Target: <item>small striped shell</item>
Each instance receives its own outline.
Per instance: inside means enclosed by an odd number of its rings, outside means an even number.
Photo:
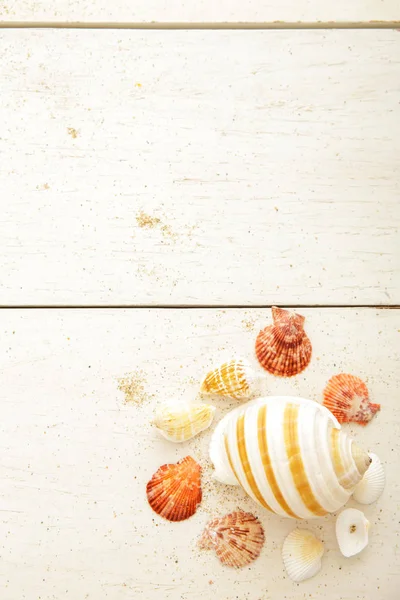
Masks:
[[[358,377],[348,374],[339,374],[332,377],[329,381],[323,393],[323,403],[334,415],[340,423],[355,422],[365,426],[380,409],[380,405],[371,403],[369,399],[369,394],[366,384]]]
[[[283,545],[282,554],[284,565],[289,576],[294,582],[299,583],[314,576],[320,571],[322,563],[321,561],[324,551],[323,543],[314,536],[310,531],[298,529],[294,529],[286,538]]]
[[[200,539],[198,544],[201,549],[209,550],[214,549],[217,556],[222,564],[235,568],[241,568],[253,562],[259,555],[264,544],[265,537],[263,528],[258,518],[249,513],[241,511],[237,511],[215,519],[208,523]]]
[[[314,518],[336,511],[346,503],[371,462],[367,453],[358,448],[351,438],[345,433],[330,412],[318,403],[296,397],[272,397],[254,400],[228,413],[216,427],[210,445],[210,457],[215,469],[214,477],[223,483],[241,486],[258,504],[277,514],[294,518]]]
[[[207,373],[201,385],[200,390],[202,394],[232,398],[236,400],[248,399],[255,394],[255,386],[257,379],[257,375],[248,362],[242,359],[234,359],[220,365],[216,368]]]
[[[276,376],[289,377],[296,375],[303,371],[308,365],[311,359],[312,351],[311,343],[304,330],[304,325],[305,317],[290,311],[276,307],[272,307],[273,324],[268,326],[259,333],[256,342],[255,350],[257,358],[261,366],[266,370]]]
[[[154,424],[162,435],[167,439],[174,442],[183,442],[192,438],[209,427],[213,421],[215,410],[213,406],[201,403],[165,402],[157,410],[155,415]]]
[[[158,514],[164,518],[171,521],[181,521],[190,517],[195,513],[202,498],[201,481],[201,467],[192,457],[188,456],[174,464],[166,464],[160,467],[148,483],[146,489],[148,502],[153,510]]]

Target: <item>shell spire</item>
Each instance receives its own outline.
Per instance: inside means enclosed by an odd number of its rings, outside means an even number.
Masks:
[[[295,518],[313,518],[337,511],[348,501],[356,485],[361,479],[370,464],[370,458],[367,453],[360,449],[340,426],[331,413],[321,405],[312,401],[294,397],[273,397],[254,400],[228,413],[215,429],[210,446],[210,457],[215,469],[214,477],[223,483],[240,485],[259,505],[279,515]]]
[[[304,330],[304,325],[305,317],[290,311],[276,307],[272,307],[272,312],[273,324],[268,326],[258,334],[255,347],[257,359],[263,368],[276,376],[289,377],[296,375],[304,370],[308,365],[311,359],[312,351],[311,343]]]

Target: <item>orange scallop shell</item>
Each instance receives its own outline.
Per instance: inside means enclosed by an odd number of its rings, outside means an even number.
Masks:
[[[374,404],[370,402],[368,390],[366,384],[358,377],[348,374],[340,374],[332,377],[329,381],[323,393],[323,403],[334,415],[340,423],[355,422],[365,426],[380,409],[380,404]]]
[[[171,521],[181,521],[189,518],[195,513],[202,498],[201,481],[200,477],[201,469],[200,465],[191,457],[187,456],[175,464],[166,464],[160,467],[148,483],[146,489],[148,502],[153,510],[162,517]]]
[[[304,325],[305,317],[281,308],[272,307],[273,324],[268,326],[259,333],[257,338],[255,347],[257,359],[263,368],[276,376],[289,377],[296,375],[304,370],[308,365],[311,359],[312,351],[311,343],[304,330]]]
[[[264,530],[258,518],[249,513],[241,511],[237,511],[218,518],[217,518],[208,523],[198,543],[199,547],[206,550],[214,549],[221,563],[230,567],[238,568],[243,567],[249,564],[259,556],[265,540]]]

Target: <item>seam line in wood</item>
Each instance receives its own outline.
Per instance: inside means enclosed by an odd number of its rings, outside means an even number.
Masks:
[[[154,22],[146,23],[124,22],[39,22],[26,22],[18,21],[0,22],[0,29],[117,29],[140,30],[289,30],[328,29],[396,29],[400,27],[400,20],[398,21],[382,21],[354,22],[348,21],[338,22],[334,21],[304,22],[287,22],[283,21],[265,22],[235,22],[231,23],[217,22]]]
[[[212,310],[231,309],[244,309],[248,310],[257,309],[267,309],[277,305],[283,308],[294,309],[365,309],[396,310],[400,309],[400,305],[375,305],[365,304],[349,305],[333,304],[329,305],[307,304],[286,304],[277,303],[273,304],[267,304],[243,305],[239,304],[233,305],[209,305],[205,304],[191,305],[182,304],[160,305],[145,305],[141,304],[137,305],[133,304],[129,305],[41,305],[0,305],[0,310],[76,310],[89,309],[98,310],[119,309],[124,310],[128,309],[143,310],[155,309],[170,310],[182,309],[189,310],[208,309]]]

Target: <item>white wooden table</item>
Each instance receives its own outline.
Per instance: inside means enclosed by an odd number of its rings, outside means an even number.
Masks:
[[[212,597],[216,600],[398,600],[400,586],[399,507],[400,371],[400,199],[400,5],[398,0],[265,0],[169,0],[94,0],[3,0],[0,4],[0,429],[0,580],[2,600],[197,600]],[[321,574],[298,586],[288,579],[281,561],[281,542],[296,523],[262,512],[238,490],[231,493],[212,481],[206,452],[211,431],[179,447],[160,438],[149,424],[156,404],[167,398],[195,398],[204,372],[218,360],[237,354],[253,357],[255,334],[270,321],[270,305],[292,306],[304,315],[314,351],[310,368],[291,380],[267,379],[269,394],[296,394],[321,401],[323,386],[334,372],[351,372],[363,378],[382,411],[367,428],[349,427],[361,444],[380,455],[387,472],[387,488],[377,504],[364,509],[372,524],[370,546],[358,557],[344,560],[336,546],[333,516],[305,524],[326,542]],[[259,561],[240,572],[223,568],[212,554],[199,553],[195,542],[209,518],[240,506],[259,516],[266,528],[266,543]],[[204,500],[194,518],[175,525],[158,518],[146,504],[145,484],[159,465],[192,454],[204,467]],[[127,376],[137,383],[132,402],[125,403],[120,380]],[[233,405],[220,401],[217,420]]]

